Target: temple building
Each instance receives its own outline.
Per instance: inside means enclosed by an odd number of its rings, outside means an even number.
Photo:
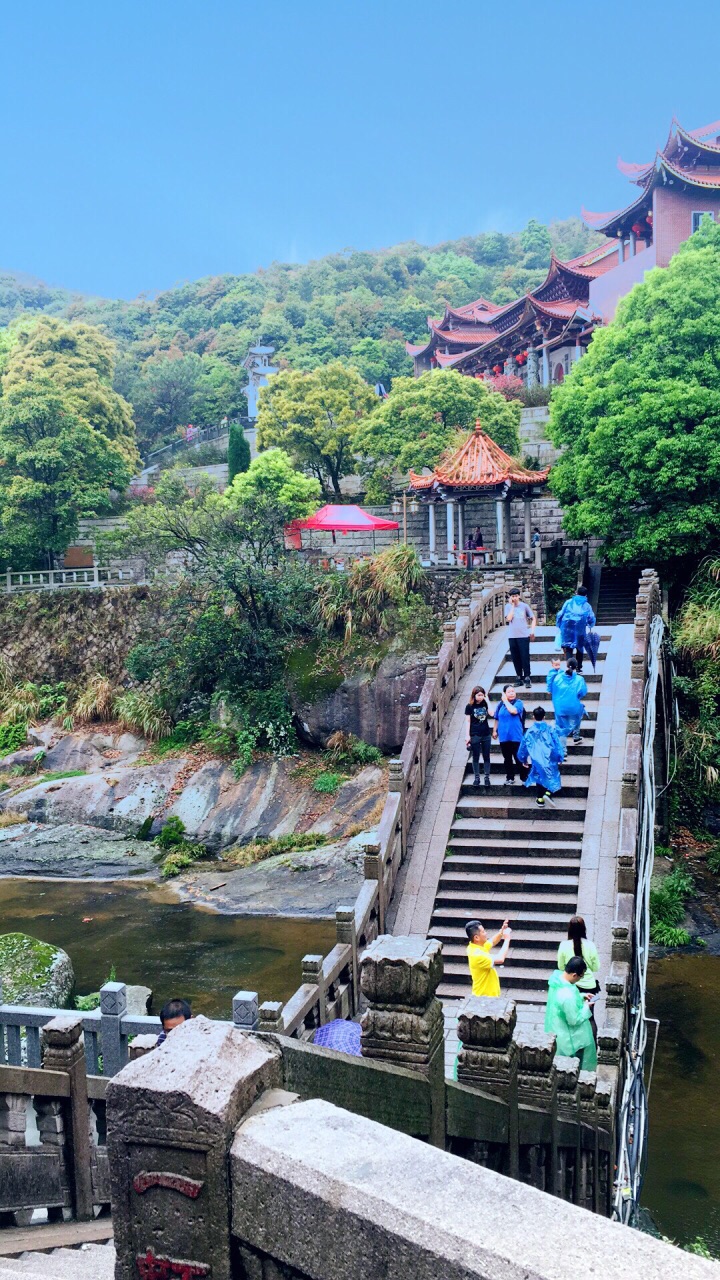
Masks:
[[[470,503],[476,519],[482,514],[477,505],[480,499],[493,499],[495,504],[495,526],[492,539],[484,538],[494,543],[494,557],[503,563],[511,556],[511,505],[514,499],[523,502],[523,528],[524,558],[529,561],[532,553],[532,500],[545,489],[549,470],[533,471],[522,466],[505,452],[482,428],[479,419],[471,436],[458,450],[441,458],[432,472],[421,475],[409,471],[409,491],[428,507],[430,563],[437,563],[436,506],[444,506],[446,519],[446,555],[449,564],[468,559],[465,553],[467,537],[472,531],[472,522],[465,519],[465,506]]]
[[[559,383],[590,342],[595,328],[612,320],[618,302],[653,266],[665,267],[682,243],[698,228],[704,215],[720,220],[720,121],[689,132],[673,120],[666,144],[646,165],[618,161],[619,170],[640,190],[624,208],[604,213],[581,212],[587,225],[607,238],[605,242],[587,253],[563,263],[553,255],[546,279],[539,287],[508,304],[497,305],[482,298],[459,308],[447,308],[440,322],[428,317],[429,341],[419,345],[405,343],[417,375],[429,369],[451,367],[464,374],[482,378],[502,374],[519,376],[529,385]]]

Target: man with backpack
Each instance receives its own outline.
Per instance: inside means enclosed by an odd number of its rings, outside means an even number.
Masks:
[[[575,595],[566,601],[556,616],[556,626],[560,633],[560,642],[566,659],[575,658],[578,673],[582,671],[583,657],[585,651],[584,640],[586,633],[595,626],[596,618],[587,598],[587,588],[579,587]]]

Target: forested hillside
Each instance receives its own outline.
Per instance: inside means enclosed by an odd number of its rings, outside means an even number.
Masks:
[[[560,258],[576,256],[598,241],[576,218],[544,226],[532,220],[520,234],[484,233],[428,248],[413,242],[378,251],[343,251],[303,265],[277,263],[250,275],[209,277],[168,290],[151,300],[144,297],[129,302],[80,297],[12,273],[0,274],[0,324],[43,311],[96,325],[116,341],[117,351],[114,386],[133,405],[140,451],[173,437],[179,424],[205,425],[246,411],[244,360],[250,345],[261,342],[275,346],[281,366],[309,370],[337,357],[354,366],[368,382],[390,384],[395,376],[412,372],[403,340],[424,338],[428,314],[441,314],[446,302],[457,307],[482,295],[500,304],[541,283],[553,249]]]

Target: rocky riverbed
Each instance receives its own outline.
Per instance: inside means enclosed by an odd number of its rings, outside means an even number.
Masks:
[[[0,761],[0,776],[6,783],[0,799],[0,875],[25,875],[96,879],[159,876],[160,850],[150,841],[137,838],[140,826],[150,818],[152,835],[173,815],[182,821],[188,839],[205,844],[211,859],[172,882],[182,896],[220,911],[248,914],[332,915],[341,900],[352,902],[363,879],[362,845],[371,838],[385,798],[387,781],[384,767],[367,766],[341,783],[333,795],[318,793],[313,786],[315,758],[309,752],[300,757],[259,759],[238,779],[227,762],[198,751],[154,761],[147,743],[131,734],[109,730],[62,733],[46,725],[34,731],[35,744]],[[281,854],[245,868],[232,865],[233,850],[255,840],[298,832],[323,834],[328,843],[312,851]],[[37,773],[27,774],[39,750],[45,751]]]

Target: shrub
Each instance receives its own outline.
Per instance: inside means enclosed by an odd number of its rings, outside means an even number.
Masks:
[[[319,833],[289,833],[276,838],[261,837],[230,851],[226,856],[235,865],[241,867],[248,866],[282,853],[312,850],[327,844],[327,836]]]
[[[0,829],[27,822],[28,820],[27,815],[13,810],[7,810],[0,814]]]
[[[714,874],[720,874],[720,842],[717,842],[707,854],[707,865],[710,871]]]
[[[489,389],[503,395],[506,400],[522,400],[525,389],[525,385],[522,379],[515,375],[507,375],[501,374],[486,380]]]
[[[345,778],[343,774],[328,771],[320,773],[316,778],[313,784],[313,790],[319,793],[328,794],[334,794],[345,780]]]
[[[114,698],[114,711],[123,726],[139,732],[149,740],[155,741],[169,734],[172,728],[171,719],[155,695],[142,690],[130,690]]]
[[[25,743],[27,739],[27,722],[18,721],[6,724],[0,724],[0,757],[8,755],[22,747]]]
[[[154,843],[163,849],[171,849],[183,843],[186,830],[185,825],[179,817],[172,816],[167,819],[160,832],[155,838]]]
[[[380,764],[383,760],[382,752],[378,748],[359,739],[353,735],[340,730],[330,735],[327,741],[327,749],[324,754],[327,761],[332,764],[353,765]]]
[[[651,885],[650,896],[650,910],[651,940],[661,945],[672,946],[686,945],[690,941],[690,937],[685,930],[679,927],[684,916],[684,904],[694,887],[693,877],[681,867],[675,867],[669,874],[660,880],[654,879]],[[665,941],[667,937],[672,937],[673,941]]]
[[[73,708],[73,716],[81,723],[87,723],[95,720],[106,721],[112,718],[114,711],[115,692],[111,680],[106,676],[100,673],[94,673],[76,699]]]
[[[170,878],[177,875],[197,861],[206,856],[206,850],[204,845],[187,842],[182,842],[167,855],[162,864],[161,872],[162,878]]]

